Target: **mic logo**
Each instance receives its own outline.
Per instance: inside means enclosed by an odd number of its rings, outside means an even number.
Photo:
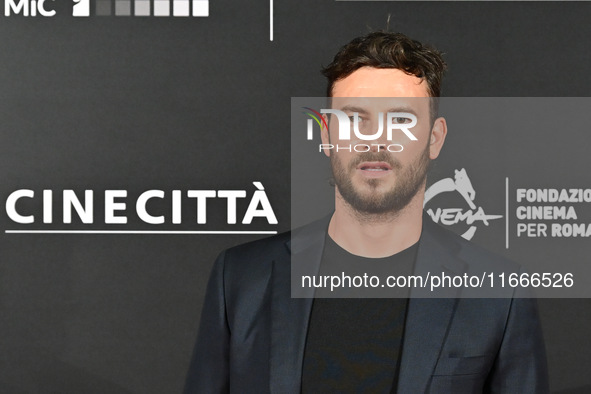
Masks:
[[[46,0],[5,0],[4,15],[8,17],[12,14],[16,15],[19,14],[26,17],[34,17],[38,15],[45,17],[51,17],[55,15],[56,11],[52,9],[47,9]]]
[[[86,0],[72,0],[72,17],[90,17],[92,7],[94,16],[115,16],[120,17],[124,16],[147,17],[151,16],[158,17],[209,17],[209,0]],[[56,11],[53,6],[54,0],[4,0],[4,15],[8,17],[15,15],[27,17],[34,17],[38,16],[49,17],[56,15]]]

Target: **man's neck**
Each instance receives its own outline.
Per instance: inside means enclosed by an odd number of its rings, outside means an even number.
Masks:
[[[354,210],[338,196],[335,202],[335,211],[329,224],[328,233],[335,242],[350,253],[360,256],[372,258],[387,257],[395,254],[409,247],[418,242],[422,229],[422,203],[425,192],[419,192],[403,210],[394,213],[373,215],[363,214]]]

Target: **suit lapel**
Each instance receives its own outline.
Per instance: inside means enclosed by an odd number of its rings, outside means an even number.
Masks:
[[[319,267],[329,218],[325,218],[292,233],[291,241],[286,245],[286,254],[273,261],[271,305],[271,315],[270,384],[270,393],[293,394],[299,394],[301,389],[302,369],[306,338],[313,299],[313,291],[297,294],[298,298],[292,298],[291,287],[291,280],[303,274],[316,274]]]
[[[426,392],[429,382],[445,340],[457,303],[458,289],[446,288],[435,294],[419,289],[414,289],[410,292],[412,297],[409,301],[404,335],[398,386],[398,394]],[[426,216],[423,221],[423,230],[420,241],[415,266],[415,273],[425,276],[427,272],[436,275],[445,272],[449,274],[457,274],[463,271],[463,263],[457,256],[457,250],[460,246],[452,239],[440,239],[442,235],[447,236]]]

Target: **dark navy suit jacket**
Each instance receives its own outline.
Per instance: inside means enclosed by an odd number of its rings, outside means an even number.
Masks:
[[[312,298],[290,298],[290,255],[299,256],[319,266],[328,223],[327,219],[305,227],[303,231],[283,234],[232,248],[223,252],[216,261],[207,287],[198,336],[185,387],[185,394],[234,393],[300,394],[304,350],[312,302]],[[451,289],[437,298],[413,298],[409,300],[399,375],[398,393],[513,393],[548,393],[548,380],[544,346],[535,299],[514,297],[512,293],[500,298],[460,298],[457,289]],[[517,265],[487,251],[440,227],[425,216],[414,271],[439,270],[458,274],[474,271],[516,271]]]

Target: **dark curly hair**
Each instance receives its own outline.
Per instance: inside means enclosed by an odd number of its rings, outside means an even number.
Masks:
[[[388,68],[395,68],[427,81],[428,91],[431,97],[440,97],[441,91],[441,81],[447,66],[442,57],[441,52],[408,37],[404,34],[379,31],[356,38],[341,48],[329,65],[322,70],[323,75],[328,78],[327,96],[331,98],[334,83],[348,76],[361,67]]]

